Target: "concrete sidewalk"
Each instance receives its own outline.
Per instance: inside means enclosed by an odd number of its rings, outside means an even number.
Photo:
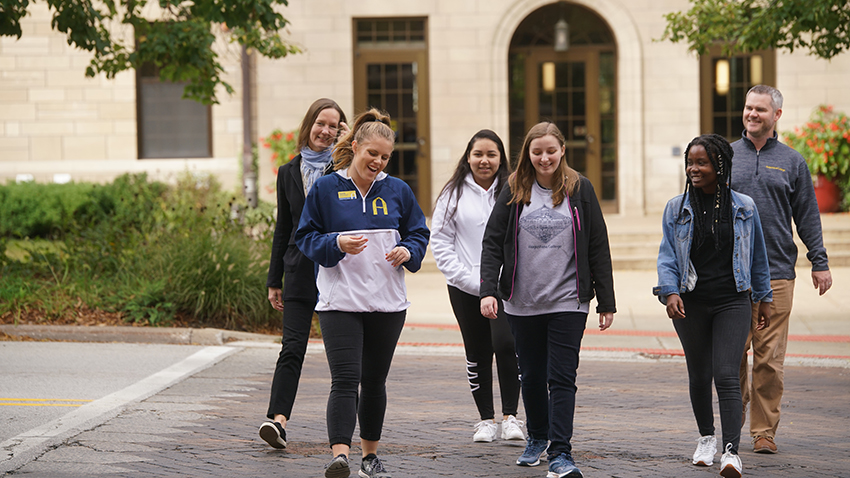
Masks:
[[[680,344],[664,308],[650,292],[656,281],[655,271],[623,270],[614,272],[615,288],[618,307],[613,326],[605,332],[598,332],[595,312],[589,315],[587,329],[581,350],[585,354],[601,353],[629,358],[633,356],[682,355]],[[811,285],[810,272],[801,268],[797,270],[794,307],[792,312],[787,360],[789,364],[838,366],[850,369],[850,300],[847,293],[850,289],[850,267],[832,268],[834,287],[820,298]],[[279,343],[281,337],[213,329],[125,327],[25,326],[0,325],[0,330],[11,335],[23,335],[38,339],[81,341],[161,343],[208,345],[219,345],[240,341]],[[462,355],[462,339],[449,302],[444,277],[438,272],[423,271],[406,275],[409,299],[411,303],[399,344],[444,348],[442,354]]]
[[[652,355],[663,354],[681,355],[681,346],[663,306],[650,291],[657,281],[656,271],[627,270],[614,271],[617,311],[612,328],[602,333],[597,330],[597,314],[589,314],[586,335],[582,345],[583,351],[620,351]],[[812,286],[809,269],[797,268],[794,304],[791,319],[788,353],[789,360],[810,359],[839,359],[850,363],[850,266],[831,269],[835,286],[823,296],[819,296]],[[440,272],[423,272],[405,275],[411,304],[401,342],[405,344],[462,344],[462,340],[449,303],[445,281]]]

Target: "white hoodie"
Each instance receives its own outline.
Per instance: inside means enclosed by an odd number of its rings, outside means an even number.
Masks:
[[[498,177],[487,191],[475,182],[472,173],[468,173],[462,186],[463,193],[458,201],[456,195],[446,191],[438,198],[432,218],[431,237],[430,245],[438,268],[444,275],[448,284],[476,297],[479,293],[480,281],[480,263],[483,237],[486,225],[496,200],[495,192],[498,182]],[[457,210],[448,222],[447,217],[452,210]]]

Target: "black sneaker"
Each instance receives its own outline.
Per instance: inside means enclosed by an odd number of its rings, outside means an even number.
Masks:
[[[361,467],[358,474],[363,478],[391,478],[391,475],[384,468],[382,461],[374,454],[369,454],[362,459]]]
[[[264,422],[259,429],[259,436],[271,446],[278,449],[283,449],[287,447],[285,430],[279,422]]]
[[[350,468],[348,459],[345,455],[341,454],[333,458],[325,467],[325,478],[348,478],[350,475]]]

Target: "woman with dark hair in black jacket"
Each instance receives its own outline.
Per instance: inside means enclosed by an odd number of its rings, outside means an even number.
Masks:
[[[315,181],[331,169],[333,146],[340,135],[348,131],[345,114],[337,103],[331,99],[323,98],[315,101],[307,111],[300,126],[297,143],[299,153],[290,161],[279,168],[277,175],[277,217],[267,281],[268,299],[275,309],[283,312],[283,330],[282,347],[276,364],[267,416],[271,421],[263,423],[259,430],[260,437],[275,448],[286,448],[286,424],[290,417],[297,390],[318,294],[316,283],[314,263],[303,255],[296,245],[294,237],[298,226],[306,196]]]
[[[591,300],[596,295],[600,331],[610,328],[616,310],[607,229],[591,182],[565,164],[565,138],[554,124],[543,122],[532,127],[527,134],[517,162],[517,171],[509,178],[509,187],[500,194],[486,227],[482,246],[480,295],[482,316],[496,319],[498,311],[498,296],[504,301],[505,312],[515,338],[528,436],[525,450],[516,463],[522,466],[537,466],[548,447],[549,477],[583,477],[573,460],[570,441],[572,436],[579,352]]]

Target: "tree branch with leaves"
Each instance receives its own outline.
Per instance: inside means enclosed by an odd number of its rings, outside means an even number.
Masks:
[[[44,0],[53,13],[51,28],[68,36],[68,44],[94,54],[85,76],[93,77],[101,73],[112,79],[119,73],[149,64],[155,66],[162,81],[187,83],[183,96],[208,104],[218,103],[216,90],[220,85],[230,95],[235,90],[221,78],[224,70],[213,47],[217,31],[229,41],[241,44],[268,58],[281,58],[300,51],[297,47],[281,39],[280,32],[289,23],[274,7],[288,5],[288,0],[159,0],[155,2],[143,0]],[[27,0],[0,0],[0,36],[22,37],[21,19],[27,15],[31,2]],[[134,33],[131,39],[120,33],[119,25],[132,27]]]
[[[792,52],[796,49],[808,50],[811,54],[827,60],[850,49],[850,1],[841,0],[690,0],[691,8],[686,12],[675,12],[665,15],[667,25],[661,39],[676,43],[682,41],[688,44],[690,50],[704,55],[712,45],[721,45],[725,56],[729,56],[766,49],[786,49]]]

